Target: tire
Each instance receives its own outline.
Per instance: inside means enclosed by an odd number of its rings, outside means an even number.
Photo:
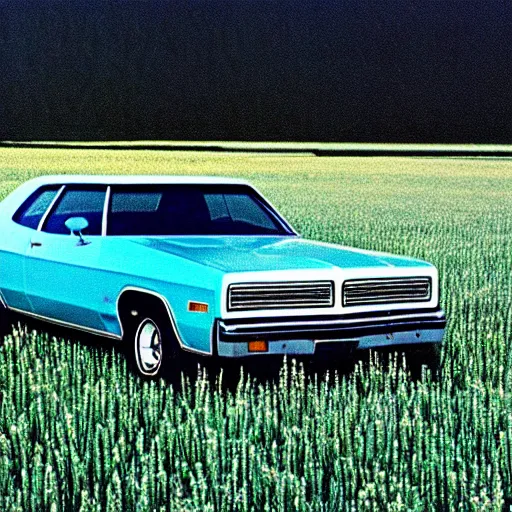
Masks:
[[[182,368],[183,352],[174,333],[170,320],[162,313],[141,311],[128,328],[123,340],[131,366],[143,378],[147,380],[154,380],[164,376],[179,381]]]

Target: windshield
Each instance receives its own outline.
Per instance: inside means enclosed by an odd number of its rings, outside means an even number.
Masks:
[[[140,185],[132,186],[112,187],[107,224],[107,235],[114,235],[289,235],[293,233],[270,206],[252,188],[242,185],[183,185],[153,186]]]

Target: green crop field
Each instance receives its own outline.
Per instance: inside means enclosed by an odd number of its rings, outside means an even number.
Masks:
[[[400,357],[388,368],[374,362],[359,364],[351,374],[306,375],[290,360],[277,383],[258,380],[245,374],[234,390],[200,376],[180,390],[165,381],[146,384],[130,373],[118,351],[80,343],[80,335],[70,340],[28,330],[22,325],[0,346],[0,511],[78,510],[267,511],[340,511],[507,510],[512,500],[512,310],[512,160],[482,159],[316,157],[304,155],[69,149],[0,149],[0,200],[24,180],[47,173],[111,173],[228,175],[250,179],[306,238],[413,256],[433,261],[441,272],[441,302],[448,316],[440,379],[434,382],[427,371],[418,381],[410,378]]]

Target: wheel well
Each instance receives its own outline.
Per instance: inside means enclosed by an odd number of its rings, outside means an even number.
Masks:
[[[120,322],[123,335],[124,336],[125,332],[135,326],[143,311],[150,312],[168,320],[170,325],[174,326],[174,321],[169,307],[162,298],[147,292],[132,290],[127,290],[121,294],[117,302],[117,311]]]

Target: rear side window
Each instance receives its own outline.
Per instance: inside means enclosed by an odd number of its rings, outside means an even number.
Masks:
[[[43,216],[55,198],[60,187],[56,186],[57,187],[46,187],[40,189],[30,196],[14,215],[13,220],[17,223],[36,230]]]
[[[88,227],[82,231],[84,235],[101,235],[103,211],[105,202],[106,188],[73,188],[69,187],[64,193],[53,210],[50,214],[43,227],[43,231],[55,234],[70,234],[69,229],[65,225],[66,220],[72,217],[84,217],[88,222]]]
[[[159,208],[163,193],[161,192],[139,192],[135,190],[132,192],[115,192],[112,197],[110,210],[112,213],[131,212],[156,212]]]

